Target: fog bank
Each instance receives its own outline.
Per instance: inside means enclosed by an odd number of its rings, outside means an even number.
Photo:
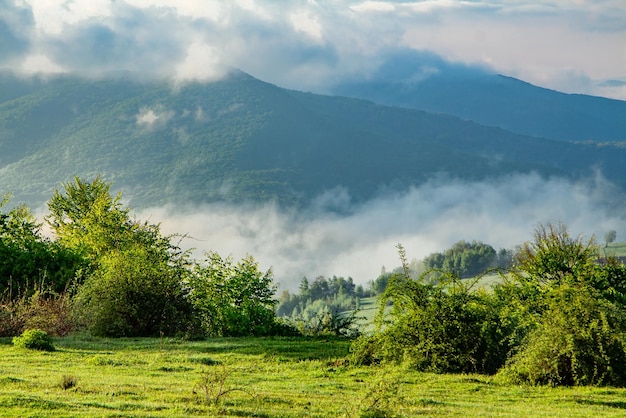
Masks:
[[[271,267],[282,289],[296,289],[302,277],[312,279],[321,275],[351,277],[358,283],[365,284],[379,275],[383,265],[389,270],[400,265],[395,246],[400,243],[404,246],[409,259],[420,259],[436,251],[442,251],[460,240],[479,240],[498,248],[512,248],[530,239],[538,224],[563,222],[573,235],[595,236],[600,243],[608,230],[617,230],[617,241],[625,240],[626,218],[622,208],[626,200],[622,192],[599,177],[582,184],[560,179],[545,180],[536,175],[520,175],[491,183],[435,180],[401,194],[382,196],[362,204],[350,206],[347,215],[316,208],[303,211],[281,208],[274,204],[244,205],[211,204],[196,206],[150,208],[137,213],[138,218],[161,223],[164,234],[188,234],[181,244],[185,248],[195,248],[194,257],[201,257],[203,251],[214,250],[223,256],[232,255],[235,259],[251,253],[264,271]],[[323,199],[326,205],[334,199],[345,207],[347,198],[344,190],[326,192]]]

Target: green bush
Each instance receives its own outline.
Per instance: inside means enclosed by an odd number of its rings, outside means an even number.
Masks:
[[[55,348],[52,342],[52,338],[44,331],[37,329],[25,330],[20,336],[12,338],[13,344],[17,347],[37,350],[48,351],[54,351]]]
[[[205,333],[211,336],[263,336],[280,334],[290,331],[278,322],[275,312],[276,301],[274,295],[277,287],[273,282],[271,269],[264,273],[258,269],[258,263],[249,255],[235,263],[231,257],[223,258],[215,252],[208,252],[203,262],[196,264],[193,274],[187,283],[190,291],[189,298],[200,320]]]
[[[623,309],[599,297],[594,289],[564,285],[551,292],[548,296],[548,308],[542,316],[538,327],[528,335],[518,352],[500,373],[500,377],[505,380],[520,383],[556,385],[610,385],[623,386],[626,382],[626,347],[623,336],[626,331],[625,313]]]
[[[369,364],[387,361],[402,363],[421,371],[442,372],[472,372],[495,373],[505,362],[508,349],[505,342],[509,332],[501,322],[490,294],[471,292],[462,287],[427,286],[411,281],[395,296],[391,319],[380,332],[373,336],[359,339],[353,346],[352,353],[353,359],[356,363]],[[410,307],[398,300],[399,294],[410,299],[412,293],[423,293],[421,302]],[[392,290],[396,284],[392,282],[388,290]]]
[[[94,335],[115,337],[172,335],[183,334],[188,331],[191,317],[191,306],[186,298],[181,283],[183,279],[184,270],[170,263],[165,255],[150,248],[137,245],[125,250],[110,252],[101,258],[99,267],[83,284],[74,300],[74,304],[76,316]]]

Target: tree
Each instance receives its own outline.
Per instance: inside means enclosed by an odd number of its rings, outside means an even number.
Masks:
[[[182,285],[188,274],[188,254],[171,243],[171,237],[161,235],[159,226],[131,219],[127,208],[121,204],[121,193],[113,197],[110,192],[111,185],[98,177],[89,183],[75,176],[74,182],[64,183],[62,191],[56,190],[48,204],[50,215],[46,218],[60,243],[80,253],[90,262],[75,301],[77,311],[91,331],[98,335],[121,336],[141,336],[182,333],[186,329],[191,310]]]
[[[452,273],[462,278],[466,278],[473,277],[482,273],[486,270],[497,265],[498,258],[495,250],[490,245],[474,241],[470,243],[463,241],[459,241],[450,248],[442,253],[434,253],[424,259],[423,263],[427,269],[432,269],[441,270]]]
[[[588,279],[598,257],[597,247],[594,239],[584,240],[580,237],[571,237],[565,226],[561,224],[555,226],[549,223],[548,227],[541,225],[535,231],[533,241],[524,243],[515,256],[515,267],[513,273],[516,280],[520,283],[537,287],[558,285],[564,282],[574,282]]]
[[[258,270],[258,264],[253,257],[248,255],[235,264],[231,257],[223,259],[217,252],[208,252],[203,262],[197,264],[193,273],[188,282],[190,299],[199,315],[203,328],[208,335],[225,336],[240,336],[271,335],[280,331],[276,318],[274,307],[277,302],[274,297],[277,287],[273,282],[271,269],[264,273]]]
[[[68,247],[76,249],[93,261],[104,255],[109,250],[122,248],[142,234],[135,234],[141,227],[140,223],[131,221],[128,208],[124,208],[121,202],[121,192],[113,197],[110,190],[111,184],[105,182],[98,176],[91,183],[75,177],[73,182],[64,183],[61,191],[56,189],[48,203],[50,214],[45,218],[59,242]]]
[[[615,230],[611,230],[606,233],[604,237],[605,241],[605,247],[609,247],[607,246],[612,243],[616,240],[617,234]]]
[[[28,207],[24,205],[19,205],[5,213],[0,212],[0,293],[7,292],[11,298],[34,292],[36,288],[49,291],[60,292],[64,291],[74,277],[76,272],[81,266],[82,259],[74,252],[41,235],[41,224],[38,223]],[[0,199],[0,210],[9,202],[10,195]]]

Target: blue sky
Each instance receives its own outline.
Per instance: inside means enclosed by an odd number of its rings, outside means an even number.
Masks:
[[[587,1],[581,0],[528,1],[472,0],[379,1],[347,0],[274,0],[0,0],[0,68],[24,72],[68,72],[96,76],[112,71],[136,71],[147,76],[168,77],[177,80],[199,79],[212,80],[221,77],[227,68],[238,67],[259,78],[286,87],[323,92],[327,86],[343,79],[366,77],[383,64],[390,51],[409,49],[434,53],[449,62],[482,67],[560,91],[595,94],[626,100],[626,57],[626,0]]]

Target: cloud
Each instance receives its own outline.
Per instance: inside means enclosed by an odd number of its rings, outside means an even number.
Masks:
[[[160,106],[156,106],[154,109],[150,108],[142,107],[135,117],[137,126],[148,130],[161,129],[167,126],[167,124],[174,116],[174,111],[164,109]]]
[[[566,224],[574,235],[583,234],[588,238],[595,234],[601,240],[607,230],[616,230],[623,239],[626,232],[626,219],[622,210],[625,197],[599,177],[586,184],[569,182],[562,179],[545,180],[535,175],[519,175],[491,183],[452,181],[432,181],[407,193],[380,197],[358,206],[349,207],[349,198],[344,190],[331,191],[322,196],[319,204],[306,211],[297,211],[268,204],[257,206],[216,204],[194,207],[151,208],[140,212],[138,218],[162,223],[164,233],[190,234],[182,245],[197,248],[195,254],[198,258],[203,250],[212,250],[239,258],[249,253],[259,261],[262,269],[272,268],[282,288],[295,289],[302,277],[314,278],[320,275],[351,277],[358,283],[365,283],[376,278],[384,265],[389,270],[399,265],[395,246],[402,242],[409,258],[420,259],[436,251],[442,251],[460,240],[480,240],[498,248],[512,248],[530,239],[538,224],[561,222]]]
[[[31,44],[31,31],[34,25],[34,19],[30,9],[24,6],[10,0],[0,0],[0,10],[3,10],[0,14],[0,55],[0,59],[12,63],[14,58],[27,53]]]
[[[181,81],[192,79],[210,81],[224,74],[227,68],[239,68],[259,78],[285,87],[322,92],[336,80],[377,70],[391,50],[407,49],[430,51],[448,61],[489,67],[498,72],[519,77],[539,85],[568,91],[599,93],[621,97],[624,89],[608,86],[596,87],[601,81],[624,78],[623,41],[626,35],[626,4],[619,0],[584,2],[573,0],[553,1],[372,1],[338,0],[331,1],[297,0],[286,2],[263,0],[239,0],[228,2],[213,0],[192,0],[181,2],[170,0],[95,0],[87,2],[49,0],[3,1],[0,34],[3,40],[0,67],[20,70],[69,71],[91,76],[102,76],[112,71],[134,71],[145,77],[171,77]]]

